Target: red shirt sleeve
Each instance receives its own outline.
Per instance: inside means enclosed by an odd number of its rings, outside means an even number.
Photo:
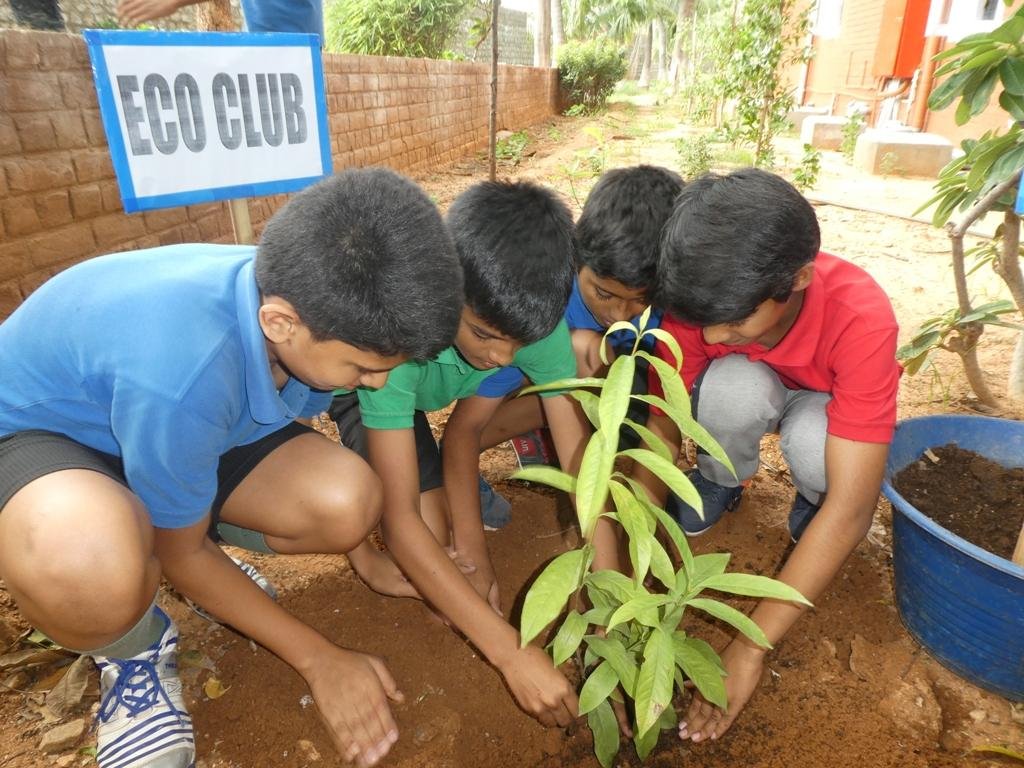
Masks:
[[[826,407],[828,419],[828,433],[845,439],[875,443],[889,443],[893,435],[896,419],[897,392],[902,369],[895,357],[897,334],[896,326],[863,332],[844,333],[842,340],[834,347],[831,364],[834,372],[832,399]]]

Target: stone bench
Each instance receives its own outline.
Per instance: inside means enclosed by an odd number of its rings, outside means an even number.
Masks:
[[[820,117],[828,115],[828,109],[824,107],[803,106],[791,109],[787,115],[787,121],[798,134],[802,131],[803,124],[808,117]]]
[[[944,137],[935,134],[898,130],[869,129],[858,137],[854,155],[854,166],[860,170],[877,175],[897,175],[935,178],[943,167],[951,161],[954,145]]]
[[[819,149],[838,150],[843,140],[843,129],[848,121],[847,117],[822,115],[824,116],[808,116],[803,121],[801,129],[801,142]]]

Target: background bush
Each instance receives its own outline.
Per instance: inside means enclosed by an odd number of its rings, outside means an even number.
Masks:
[[[441,59],[473,0],[334,0],[325,6],[325,47],[329,52],[430,58]]]
[[[624,52],[615,44],[602,41],[589,41],[585,42],[571,41],[560,47],[558,52],[560,81],[569,106],[582,105],[590,109],[603,106],[617,83],[626,75],[627,67]]]

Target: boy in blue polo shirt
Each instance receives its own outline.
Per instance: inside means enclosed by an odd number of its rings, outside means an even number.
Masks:
[[[678,174],[662,167],[642,165],[610,170],[603,174],[590,192],[576,226],[579,247],[576,252],[576,274],[564,317],[570,331],[578,376],[603,376],[606,368],[599,355],[605,331],[617,321],[634,321],[647,305],[654,286],[661,233],[684,182]],[[538,395],[513,396],[524,384],[523,372],[512,365],[484,380],[476,393],[487,398],[509,398],[500,405],[483,434],[481,444],[486,449],[520,436],[535,453],[543,456],[545,417]],[[507,522],[509,506],[480,479],[484,521],[489,528],[499,528]],[[630,331],[619,331],[611,336],[610,361],[618,350],[631,348],[636,337]],[[647,414],[632,403],[630,417],[642,422]],[[646,366],[638,366],[637,381],[646,388]],[[662,313],[654,311],[647,325],[655,328]]]
[[[212,519],[227,541],[281,553],[346,552],[359,549],[380,515],[381,483],[361,458],[296,421],[325,410],[334,386],[382,386],[394,365],[435,355],[455,334],[462,302],[461,271],[438,211],[414,184],[381,169],[344,172],[299,193],[269,221],[258,247],[183,245],[100,257],[74,266],[38,288],[0,328],[0,575],[26,618],[61,645],[95,657],[101,673],[97,763],[105,768],[180,767],[194,765],[194,738],[175,666],[177,628],[153,600],[163,576],[182,594],[278,655],[306,680],[325,725],[342,757],[368,767],[383,758],[398,736],[387,700],[401,701],[401,694],[380,658],[339,647],[271,601],[206,535]],[[375,585],[384,591],[403,592],[397,573]]]
[[[520,647],[518,632],[502,617],[498,587],[482,529],[478,484],[480,436],[499,401],[475,396],[480,383],[499,368],[513,363],[538,385],[575,375],[569,332],[562,318],[571,285],[575,240],[570,210],[551,192],[533,183],[481,183],[473,186],[453,201],[446,218],[465,274],[466,298],[454,344],[432,360],[399,365],[384,387],[358,389],[358,410],[351,394],[338,398],[332,411],[344,444],[360,445],[364,426],[369,461],[384,481],[383,535],[390,551],[418,591],[499,670],[521,706],[546,724],[566,725],[576,716],[578,703],[571,686],[543,651],[533,646]],[[586,434],[582,415],[569,397],[555,392],[543,401],[560,459],[569,469],[578,462]],[[446,407],[455,401],[439,451],[424,413]]]

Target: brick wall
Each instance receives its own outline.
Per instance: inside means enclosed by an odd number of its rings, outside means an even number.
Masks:
[[[84,40],[69,34],[0,29],[0,189],[0,319],[9,315],[24,297],[48,277],[78,261],[107,252],[182,242],[234,240],[225,202],[127,215],[123,211],[101,121]],[[489,64],[414,59],[325,55],[324,64],[334,169],[382,164],[407,173],[441,166],[486,146],[489,103]],[[499,129],[515,130],[543,120],[554,113],[557,85],[556,70],[503,66],[499,76]],[[253,199],[249,206],[256,231],[287,198],[277,196]]]
[[[803,105],[812,106],[834,107],[837,114],[845,114],[845,105],[852,100],[863,100],[874,95],[879,84],[871,72],[883,18],[883,2],[879,0],[847,0],[842,7],[841,33],[837,39],[815,40],[814,56],[809,65]]]

